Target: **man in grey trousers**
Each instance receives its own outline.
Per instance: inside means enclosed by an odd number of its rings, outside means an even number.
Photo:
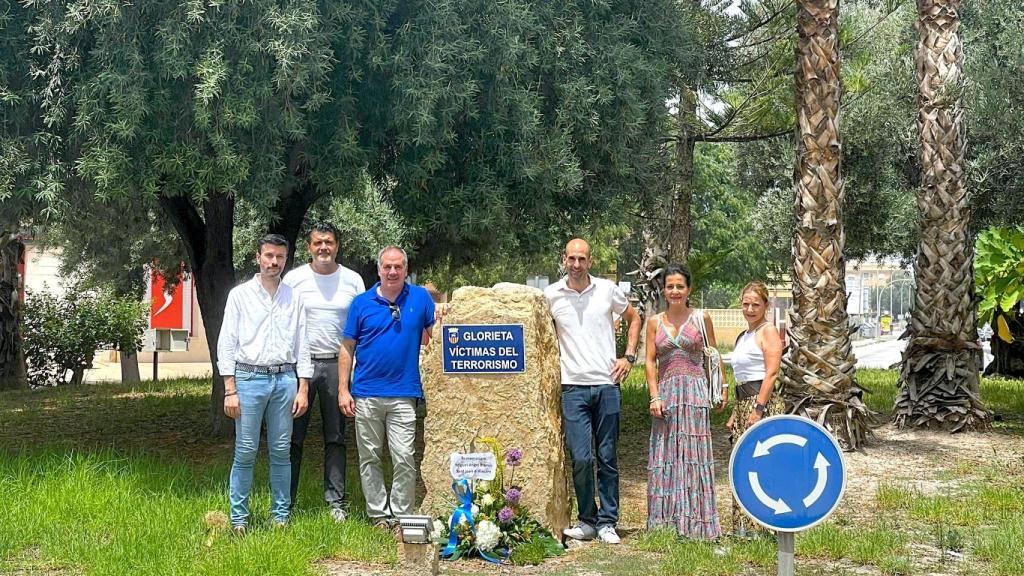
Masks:
[[[407,283],[408,259],[405,251],[395,245],[381,250],[377,260],[380,282],[353,300],[342,336],[343,341],[339,359],[339,403],[344,414],[355,417],[356,441],[360,459],[360,475],[369,518],[376,527],[387,528],[393,526],[397,516],[412,514],[416,479],[414,452],[417,404],[423,397],[419,366],[420,345],[429,339],[429,331],[435,320],[435,304],[426,289]],[[390,494],[385,487],[381,462],[385,440],[395,469]],[[348,374],[354,362],[355,368],[351,381]]]

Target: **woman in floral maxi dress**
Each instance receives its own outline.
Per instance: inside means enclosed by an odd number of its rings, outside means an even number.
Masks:
[[[694,539],[714,539],[722,535],[714,491],[714,465],[710,424],[710,390],[703,367],[703,340],[696,315],[703,315],[710,347],[715,345],[713,328],[710,318],[704,311],[689,308],[687,300],[690,290],[690,272],[684,267],[672,265],[665,268],[665,296],[668,303],[667,311],[648,320],[646,376],[651,397],[650,410],[653,418],[649,452],[648,528],[671,527],[681,536]]]

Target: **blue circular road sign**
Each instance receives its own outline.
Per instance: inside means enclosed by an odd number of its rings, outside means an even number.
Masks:
[[[827,518],[837,506],[845,490],[846,466],[838,443],[822,426],[806,418],[789,415],[768,417],[756,423],[743,434],[732,451],[729,468],[730,484],[740,506],[751,518],[769,529],[786,532],[806,530]]]

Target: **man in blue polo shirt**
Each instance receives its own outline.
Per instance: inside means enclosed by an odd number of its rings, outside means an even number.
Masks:
[[[411,514],[416,480],[414,453],[417,401],[423,397],[419,368],[420,345],[429,339],[429,329],[434,323],[435,309],[433,301],[426,289],[406,283],[408,260],[405,251],[395,245],[382,249],[377,259],[380,282],[353,299],[343,333],[339,359],[339,406],[345,415],[354,416],[361,482],[371,522],[379,527],[391,527],[396,516]],[[381,460],[385,437],[394,467],[390,500],[384,484]],[[350,390],[349,383],[353,359],[356,367]]]

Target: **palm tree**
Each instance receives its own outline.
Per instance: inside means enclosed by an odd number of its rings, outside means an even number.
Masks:
[[[855,359],[852,353],[845,284],[844,231],[841,210],[843,187],[840,171],[841,151],[839,128],[841,62],[838,27],[838,0],[798,0],[798,36],[795,77],[797,132],[794,200],[796,220],[794,239],[793,308],[791,312],[790,351],[784,359],[783,391],[789,411],[817,420],[831,430],[847,449],[856,449],[864,439],[873,420],[872,414],[861,400],[862,392],[855,379]]]
[[[976,308],[974,300],[973,251],[968,228],[970,210],[965,183],[965,119],[960,97],[965,84],[963,74],[963,50],[958,36],[960,0],[918,0],[919,34],[916,63],[919,92],[919,160],[921,168],[921,183],[917,193],[920,238],[915,265],[916,285],[915,306],[911,314],[910,340],[904,354],[899,393],[894,406],[894,421],[899,426],[937,426],[955,431],[986,426],[992,416],[983,407],[979,395],[981,352],[976,329]]]

